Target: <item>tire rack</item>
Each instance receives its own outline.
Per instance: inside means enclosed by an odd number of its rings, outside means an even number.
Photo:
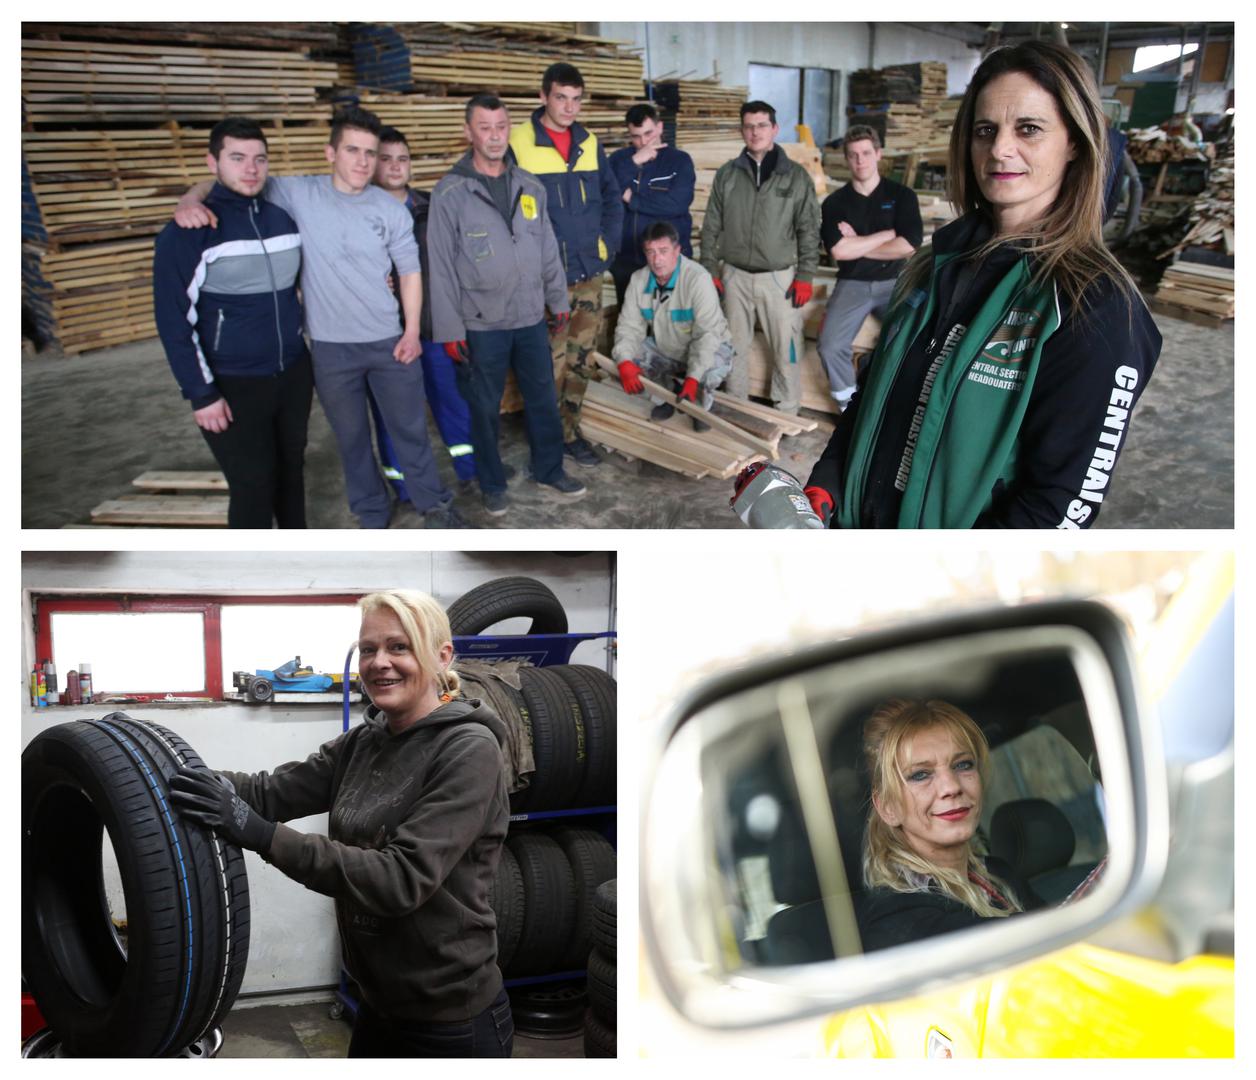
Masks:
[[[536,668],[568,664],[575,647],[584,641],[616,638],[615,631],[593,633],[453,636],[455,657],[506,660],[529,660]],[[576,817],[598,817],[599,821],[591,824],[617,849],[616,806],[595,807],[547,811],[532,811],[510,815],[509,824]],[[359,1001],[352,995],[349,974],[341,966],[339,979],[330,1013],[333,1019],[339,1019],[346,1013],[356,1019]],[[587,972],[582,969],[537,976],[519,977],[503,980],[506,988],[584,978]],[[349,678],[352,650],[345,663],[343,730],[349,729]]]

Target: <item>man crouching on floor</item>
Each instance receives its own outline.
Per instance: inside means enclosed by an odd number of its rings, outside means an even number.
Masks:
[[[647,266],[636,271],[630,279],[618,319],[612,355],[617,364],[622,385],[629,395],[643,392],[642,376],[670,387],[674,382],[679,397],[711,410],[715,391],[731,371],[734,352],[729,330],[712,277],[704,267],[682,254],[678,232],[669,222],[656,222],[645,231],[642,244]],[[661,422],[673,414],[674,406],[657,401],[650,418]],[[710,426],[694,417],[691,422],[697,431],[707,430]]]

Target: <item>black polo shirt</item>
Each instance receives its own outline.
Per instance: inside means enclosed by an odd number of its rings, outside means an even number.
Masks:
[[[912,189],[883,177],[869,196],[860,195],[850,182],[827,197],[822,204],[821,242],[826,254],[840,238],[837,222],[846,221],[862,236],[890,229],[917,248],[922,242],[923,232],[917,196]],[[898,276],[906,260],[887,261],[863,258],[837,263],[839,277],[843,279],[870,281],[892,280]]]

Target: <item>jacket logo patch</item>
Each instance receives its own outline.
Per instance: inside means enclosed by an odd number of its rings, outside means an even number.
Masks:
[[[1038,339],[1036,324],[1040,318],[1039,312],[1031,310],[1012,308],[981,351],[981,358],[1000,364],[1019,363],[1027,352],[1033,348]]]
[[[526,220],[534,220],[538,217],[536,200],[532,195],[521,195],[520,204],[523,215]]]

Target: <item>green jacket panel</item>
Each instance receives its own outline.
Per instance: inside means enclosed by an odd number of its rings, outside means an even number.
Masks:
[[[731,337],[711,275],[698,263],[682,255],[672,279],[672,291],[665,301],[659,302],[656,282],[648,266],[637,270],[629,281],[617,324],[612,356],[617,363],[626,360],[641,361],[643,343],[652,330],[655,343],[659,350],[671,359],[685,362],[687,376],[699,380],[715,365],[715,353],[723,343],[731,344]]]
[[[796,267],[796,280],[812,282],[819,261],[820,209],[811,175],[781,151],[774,172],[757,189],[745,152],[717,169],[701,231],[701,263],[714,276],[719,276],[721,261],[751,272],[773,271]]]

